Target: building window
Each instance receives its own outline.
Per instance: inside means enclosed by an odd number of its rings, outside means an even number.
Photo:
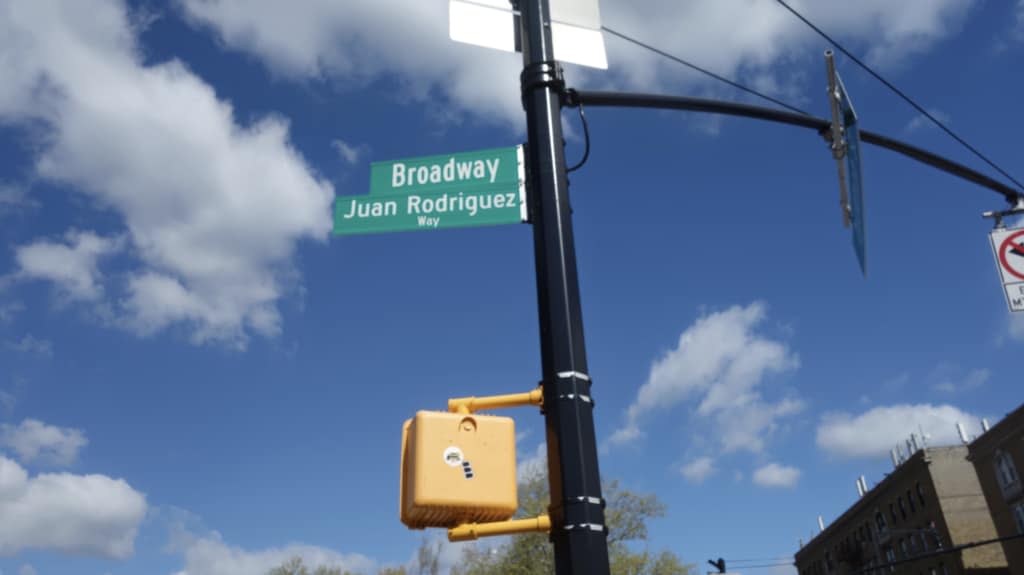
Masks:
[[[906,539],[900,539],[899,544],[900,550],[903,557],[906,558],[910,557],[910,556]]]
[[[911,513],[916,513],[916,505],[909,489],[906,492],[906,498],[910,508]]]
[[[918,499],[919,502],[923,509],[926,505],[926,500],[925,502],[924,492],[920,482],[916,482],[915,486]]]
[[[890,572],[895,571],[895,566],[891,563],[895,562],[896,558],[895,551],[890,547],[885,550],[885,554],[887,561],[889,564],[889,568]]]
[[[895,525],[897,521],[897,517],[895,509],[895,505],[893,503],[889,503],[889,507],[890,515]]]
[[[900,513],[901,519],[906,520],[907,518],[907,513],[903,498],[902,496],[898,496],[897,502]]]
[[[944,548],[943,543],[941,535],[936,531],[933,532],[934,537],[935,549],[940,550]]]
[[[1009,488],[1015,485],[1019,480],[1015,466],[1010,454],[1001,451],[996,453],[995,459],[995,463],[997,474],[997,478],[1000,485],[1004,492]]]
[[[884,515],[880,512],[876,510],[875,518],[876,524],[880,535],[884,535],[888,529],[887,523]]]
[[[1013,512],[1018,531],[1019,534],[1024,534],[1024,502],[1016,504],[1013,508]]]

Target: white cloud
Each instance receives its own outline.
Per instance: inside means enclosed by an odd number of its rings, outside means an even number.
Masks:
[[[942,364],[934,369],[928,379],[932,382],[932,388],[937,391],[945,393],[954,393],[960,391],[973,391],[985,384],[989,379],[991,374],[988,369],[979,368],[964,372],[959,368],[950,364]]]
[[[28,564],[24,564],[19,568],[18,575],[37,575],[37,571],[32,565]]]
[[[800,470],[794,467],[782,465],[777,463],[770,463],[755,470],[752,479],[755,484],[762,487],[779,488],[790,488],[795,487],[801,474]]]
[[[697,400],[696,413],[700,416],[711,417],[722,432],[719,436],[724,450],[731,451],[742,449],[757,451],[763,449],[765,436],[775,429],[777,420],[800,411],[804,404],[797,399],[785,399],[774,403],[764,400],[761,388],[768,376],[794,371],[799,365],[798,356],[784,343],[767,338],[755,332],[766,316],[766,307],[758,302],[745,307],[734,306],[726,310],[701,317],[681,334],[677,346],[653,363],[648,379],[641,387],[635,400],[627,411],[626,423],[611,436],[609,443],[616,444],[631,443],[643,435],[639,424],[652,412],[669,409],[689,400]]]
[[[401,96],[429,104],[440,93],[462,109],[471,109],[486,117],[519,123],[523,113],[519,98],[519,76],[522,56],[451,42],[448,32],[448,0],[413,2],[406,0],[377,0],[373,2],[326,0],[305,0],[300,4],[283,4],[274,0],[182,0],[185,11],[192,21],[212,28],[226,45],[258,55],[277,74],[293,78],[339,78],[350,86],[364,85],[384,74],[401,83]],[[442,113],[448,105],[436,103],[434,111]]]
[[[16,213],[24,209],[38,207],[38,202],[28,197],[27,191],[22,187],[9,184],[0,183],[0,217],[10,213]]]
[[[16,397],[9,392],[0,390],[0,414],[8,416],[12,413],[17,402]]]
[[[178,323],[190,327],[194,342],[219,341],[244,346],[251,332],[272,337],[281,329],[277,301],[286,294],[295,244],[304,239],[326,240],[331,228],[332,186],[315,175],[290,142],[288,123],[280,117],[265,117],[245,126],[236,122],[231,104],[218,98],[213,89],[177,60],[145,66],[125,6],[120,0],[13,0],[7,3],[9,16],[0,23],[0,121],[30,123],[46,130],[35,164],[38,177],[64,183],[122,217],[132,263],[126,274],[125,296],[115,301],[120,325],[145,335]],[[66,274],[53,264],[37,270],[19,259],[21,266],[84,297],[98,298],[103,292],[95,266],[83,265]],[[304,14],[292,5],[284,13]]]
[[[697,484],[701,483],[717,471],[712,457],[703,456],[685,464],[680,468],[680,472],[687,481]]]
[[[1020,40],[1024,40],[1024,0],[1018,0],[1016,11],[1016,18],[1015,35]]]
[[[52,357],[53,353],[53,344],[48,340],[36,338],[30,334],[27,334],[19,340],[5,342],[5,346],[10,349],[19,353],[44,357]]]
[[[962,423],[971,435],[980,432],[979,418],[950,405],[912,404],[899,404],[877,407],[857,415],[841,412],[830,413],[823,415],[816,432],[816,443],[819,448],[833,455],[846,458],[860,458],[883,457],[898,444],[902,445],[913,433],[919,436],[922,431],[929,436],[929,445],[948,445],[960,442],[955,424]]]
[[[1020,314],[1014,314],[1009,320],[1008,332],[1010,337],[1015,341],[1024,342],[1024,315]]]
[[[440,95],[463,110],[473,110],[480,118],[521,123],[518,80],[520,56],[452,42],[448,35],[448,0],[406,1],[304,0],[300,6],[268,0],[182,0],[186,12],[193,21],[213,29],[225,45],[257,55],[277,74],[295,78],[338,78],[352,85],[383,77],[401,79],[404,96],[430,103]],[[603,24],[726,76],[738,78],[782,94],[793,94],[793,71],[780,69],[802,54],[815,54],[810,64],[818,68],[821,39],[774,2],[751,2],[747,0],[639,0],[632,2],[605,2],[602,7]],[[974,0],[865,0],[853,4],[839,0],[827,0],[799,7],[815,22],[856,49],[871,47],[865,58],[876,63],[900,62],[911,54],[921,52],[958,29]],[[612,84],[649,91],[707,86],[709,81],[608,34],[610,72],[570,73],[570,83]]]
[[[26,419],[18,425],[4,424],[0,425],[0,447],[12,450],[16,453],[23,463],[37,463],[49,465],[64,466],[72,465],[76,460],[80,449],[87,445],[88,441],[81,430],[50,425],[34,419]]]
[[[911,119],[904,129],[905,132],[912,133],[927,127],[936,128],[935,124],[921,113]],[[935,108],[927,110],[929,114],[940,122],[948,127],[951,123],[951,116]]]
[[[547,453],[546,444],[542,442],[536,448],[520,459],[517,465],[517,481],[521,482],[527,479],[540,475],[547,475]]]
[[[15,257],[18,264],[17,276],[23,278],[48,280],[57,285],[64,297],[71,300],[97,300],[103,295],[102,280],[98,265],[100,259],[115,253],[121,249],[121,242],[115,238],[104,238],[92,232],[72,230],[66,234],[66,243],[41,240],[16,248]]]
[[[0,324],[6,324],[12,322],[15,316],[19,313],[24,310],[24,304],[17,301],[12,301],[8,302],[0,303]],[[0,279],[0,284],[2,284],[4,280]],[[0,285],[0,291],[2,291],[2,285]]]
[[[132,555],[136,533],[146,511],[145,497],[130,487],[124,480],[98,475],[76,475],[65,473],[40,474],[32,478],[14,461],[0,455],[0,518],[0,556],[8,556],[30,549],[54,551],[121,559]]]
[[[357,164],[366,149],[362,146],[350,144],[340,139],[336,139],[332,141],[332,145],[339,154],[339,155],[347,164],[352,165]]]
[[[365,556],[357,554],[341,554],[332,550],[311,545],[295,544],[256,550],[248,550],[225,543],[219,533],[213,532],[205,536],[198,536],[178,526],[173,534],[170,549],[183,555],[184,568],[175,575],[232,575],[265,573],[293,557],[300,557],[307,566],[337,567],[343,572],[347,571],[364,572],[374,567],[374,562]]]

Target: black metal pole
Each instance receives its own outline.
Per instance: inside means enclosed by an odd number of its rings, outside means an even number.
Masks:
[[[823,118],[746,104],[687,97],[649,94],[608,92],[570,91],[569,105],[581,103],[587,106],[600,106],[669,109],[712,113],[744,117],[793,125],[813,129],[825,135],[830,127],[830,122]],[[1024,197],[1020,191],[955,161],[904,142],[861,129],[860,137],[863,142],[888,149],[1003,195],[1007,202],[1013,205]]]
[[[548,0],[520,0],[521,42],[524,66],[521,78],[522,98],[528,123],[527,174],[534,243],[542,367],[542,377],[552,521],[551,534],[557,575],[606,575],[610,573],[590,387],[583,328],[561,124],[561,98],[564,85],[560,69],[553,56]]]

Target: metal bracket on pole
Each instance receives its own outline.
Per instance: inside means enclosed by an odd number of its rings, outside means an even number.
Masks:
[[[524,68],[521,74],[521,92],[524,97],[533,90],[540,87],[551,87],[560,95],[564,93],[565,89],[565,83],[561,66],[555,61],[544,61],[534,63]]]
[[[851,211],[845,173],[846,168],[844,160],[846,155],[847,146],[840,108],[840,94],[832,50],[826,50],[825,55],[828,79],[828,93],[831,112],[830,139],[832,153],[837,163],[840,191],[840,202],[843,225],[848,228],[851,223]]]
[[[549,515],[541,515],[533,518],[487,523],[474,523],[459,525],[448,530],[448,538],[450,542],[472,541],[481,537],[539,532],[549,532],[552,526]]]
[[[543,389],[539,387],[531,391],[523,393],[493,396],[453,398],[448,400],[448,412],[467,414],[486,409],[508,408],[529,405],[543,406]]]
[[[982,217],[994,219],[994,229],[1000,229],[1006,227],[1003,221],[1003,217],[1024,214],[1024,197],[1018,195],[1015,205],[1008,210],[983,212]]]

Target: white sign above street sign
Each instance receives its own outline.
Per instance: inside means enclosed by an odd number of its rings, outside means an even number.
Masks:
[[[552,38],[554,55],[557,60],[607,70],[607,59],[601,27],[597,0],[551,0]],[[519,32],[515,25],[515,17],[508,0],[450,0],[450,36],[452,40],[510,52],[518,51],[517,40]]]
[[[1005,228],[998,228],[991,233],[990,237],[997,266],[1006,297],[1008,306],[1011,312],[1024,312],[1024,228],[1009,229]]]

